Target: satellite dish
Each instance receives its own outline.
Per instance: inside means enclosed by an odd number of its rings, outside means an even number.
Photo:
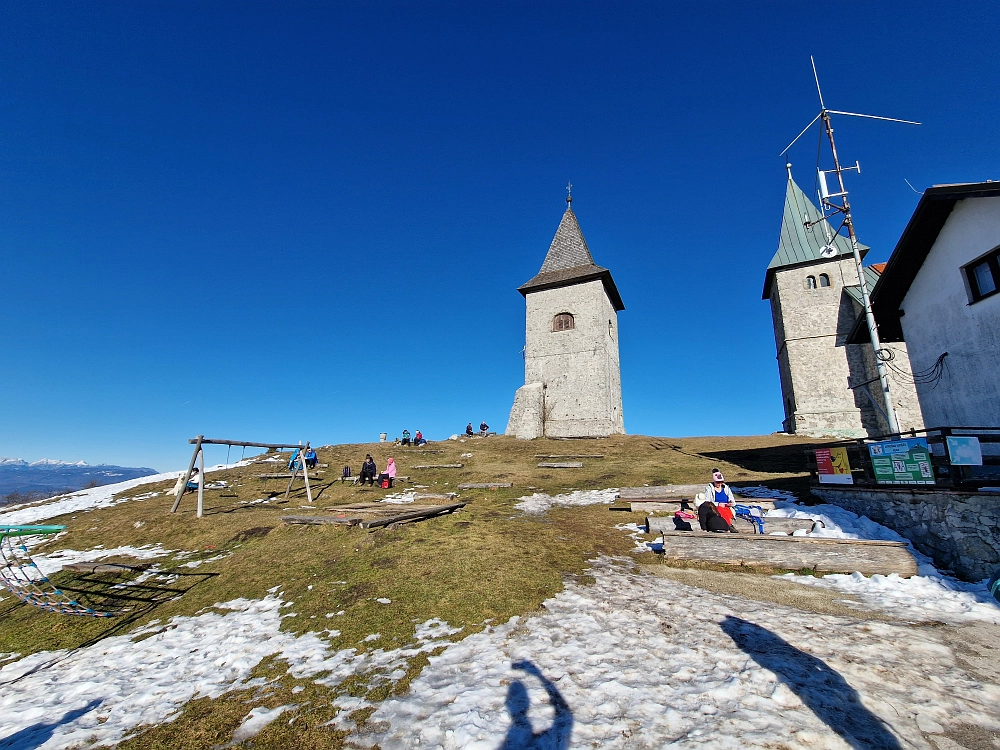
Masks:
[[[821,258],[827,259],[835,257],[838,254],[838,250],[835,246],[827,244],[821,249],[819,253]]]

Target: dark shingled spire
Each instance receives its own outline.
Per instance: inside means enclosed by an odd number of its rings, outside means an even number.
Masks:
[[[595,264],[572,208],[567,207],[538,275],[517,289],[524,296],[531,292],[566,286],[598,279],[602,281],[609,298],[617,311],[624,310],[624,305],[609,270]]]
[[[574,212],[568,207],[565,212],[540,270],[540,274],[574,268],[579,266],[594,265],[594,261],[585,240]]]

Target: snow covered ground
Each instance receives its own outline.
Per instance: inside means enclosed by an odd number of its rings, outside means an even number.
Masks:
[[[956,666],[955,655],[930,632],[878,622],[861,622],[715,594],[657,577],[633,574],[629,563],[605,558],[594,562],[595,585],[568,584],[564,591],[544,603],[544,614],[512,621],[460,641],[430,661],[404,698],[386,700],[369,719],[374,731],[362,737],[365,744],[391,748],[436,747],[451,749],[548,748],[776,747],[799,748],[898,747],[930,748],[920,732],[939,733],[958,721],[1000,730],[996,707],[1000,688],[968,679]]]
[[[216,697],[229,690],[261,683],[248,679],[250,671],[267,655],[283,652],[295,657],[311,650],[326,648],[315,634],[296,638],[279,630],[281,599],[271,595],[259,601],[237,600],[216,606],[224,612],[209,612],[193,617],[175,617],[166,624],[155,622],[130,635],[106,638],[95,645],[69,652],[41,652],[3,665],[0,676],[0,746],[58,748],[94,743],[113,744],[139,724],[155,724],[172,719],[187,701],[199,696]],[[32,744],[32,737],[44,738],[47,733],[51,737],[40,744]],[[155,633],[136,643],[135,637]]]
[[[251,671],[264,657],[274,654],[287,661],[291,672],[298,677],[317,677],[316,682],[335,688],[348,676],[371,673],[372,684],[402,679],[408,658],[446,645],[447,637],[459,631],[435,619],[417,626],[412,646],[387,651],[378,649],[359,654],[355,648],[332,650],[322,635],[339,635],[333,630],[296,636],[279,630],[282,617],[291,615],[291,602],[283,602],[279,593],[273,592],[262,600],[239,599],[215,605],[214,610],[191,617],[176,617],[165,623],[155,621],[127,636],[109,637],[94,645],[73,651],[42,652],[17,660],[13,654],[0,654],[0,708],[0,747],[63,748],[115,744],[139,726],[172,721],[188,701],[197,697],[217,697],[229,691],[265,685],[263,678],[250,678]],[[283,711],[255,707],[232,739],[248,739]],[[335,702],[343,715],[365,704],[363,699],[347,696]]]

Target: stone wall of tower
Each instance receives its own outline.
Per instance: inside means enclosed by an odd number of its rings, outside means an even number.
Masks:
[[[776,271],[772,285],[771,303],[785,416],[783,426],[786,431],[800,434],[851,437],[887,434],[887,421],[862,390],[849,388],[848,383],[860,384],[878,377],[871,344],[847,344],[846,339],[862,309],[844,290],[845,286],[856,286],[859,282],[853,259],[848,257]],[[905,375],[892,374],[890,385],[901,429],[921,429],[923,424],[914,386]],[[905,345],[892,344],[895,366],[905,373],[910,371]],[[868,385],[874,399],[881,399],[879,383]],[[830,279],[830,286],[822,286],[819,281],[824,274]],[[809,288],[807,277],[816,279],[816,288]]]
[[[787,432],[852,437],[868,434],[863,422],[874,420],[874,414],[862,414],[867,404],[860,403],[846,382],[859,367],[860,353],[843,344],[853,322],[853,314],[843,287],[859,283],[852,259],[836,259],[803,267],[780,270],[775,273],[771,291],[772,315],[775,321],[776,343],[785,409],[784,426]],[[819,286],[822,273],[830,279],[830,286]],[[810,276],[816,279],[816,288],[808,288],[807,280]]]
[[[599,279],[564,287],[529,293],[526,298],[525,387],[542,383],[542,434],[551,437],[593,437],[624,433],[618,342],[618,315]],[[571,330],[553,330],[555,316],[563,313],[573,314],[574,326]],[[512,409],[511,425],[517,416]]]

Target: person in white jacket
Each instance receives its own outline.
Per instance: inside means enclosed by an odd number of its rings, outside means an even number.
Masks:
[[[706,486],[704,493],[705,500],[713,502],[718,507],[720,515],[731,525],[734,520],[734,514],[732,509],[735,502],[735,498],[730,488],[725,482],[724,476],[718,468],[712,470],[712,483]]]

